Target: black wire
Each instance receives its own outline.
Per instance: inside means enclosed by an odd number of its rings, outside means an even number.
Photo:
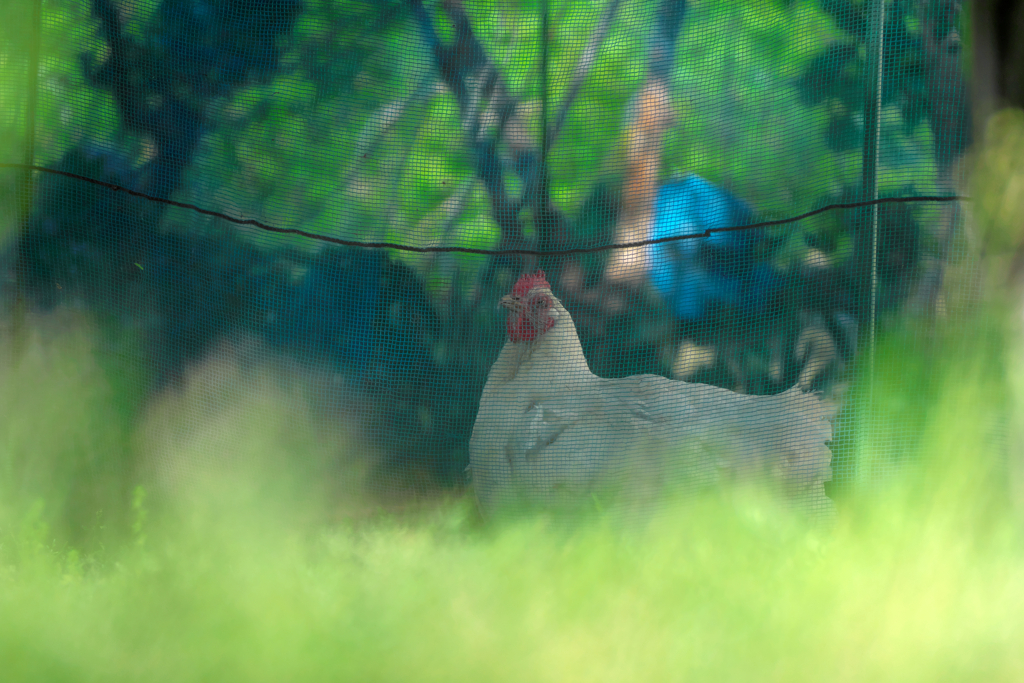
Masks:
[[[482,255],[506,255],[561,256],[596,253],[604,251],[642,247],[684,240],[709,237],[715,233],[739,231],[779,225],[795,222],[835,209],[850,209],[892,203],[966,201],[969,197],[953,195],[945,196],[921,196],[882,198],[875,200],[830,204],[790,218],[768,220],[750,224],[708,229],[700,233],[686,234],[626,243],[546,251],[526,249],[511,249],[493,250],[462,247],[418,247],[387,242],[361,242],[320,235],[293,228],[282,228],[266,224],[254,219],[239,219],[223,213],[202,208],[192,204],[152,196],[114,184],[69,172],[24,164],[0,163],[0,168],[16,168],[48,173],[86,182],[147,200],[191,210],[201,214],[223,219],[238,225],[253,226],[272,233],[294,235],[342,246],[373,249],[389,249],[417,253],[458,253]]]

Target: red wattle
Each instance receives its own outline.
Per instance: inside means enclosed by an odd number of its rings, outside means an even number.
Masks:
[[[538,335],[535,327],[530,319],[525,316],[520,316],[516,317],[510,316],[507,320],[507,325],[508,337],[512,342],[517,343],[535,340]],[[545,325],[545,332],[553,327],[555,323],[554,319],[548,318]]]
[[[507,323],[507,328],[509,339],[516,344],[525,341],[533,341],[536,337],[536,331],[531,321],[526,316],[509,316]]]

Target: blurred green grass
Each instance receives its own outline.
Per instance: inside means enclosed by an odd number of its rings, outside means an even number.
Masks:
[[[1024,546],[1007,484],[1006,459],[994,434],[1009,405],[999,317],[988,314],[960,333],[895,335],[879,349],[880,367],[901,363],[904,376],[929,382],[878,382],[878,429],[893,434],[912,415],[916,447],[902,477],[865,477],[866,486],[842,503],[837,529],[817,531],[760,498],[702,499],[636,526],[597,516],[570,527],[538,517],[499,524],[481,524],[470,498],[441,499],[414,512],[396,512],[333,481],[359,482],[359,440],[328,433],[304,409],[300,382],[281,370],[249,369],[228,351],[200,366],[184,384],[125,420],[109,370],[98,366],[88,331],[76,321],[39,325],[19,363],[4,367],[0,516],[0,678],[6,681],[359,680],[417,681],[890,680],[906,681],[1021,680],[1024,665]],[[870,472],[872,441],[863,440],[863,472]],[[86,534],[82,515],[102,531]]]

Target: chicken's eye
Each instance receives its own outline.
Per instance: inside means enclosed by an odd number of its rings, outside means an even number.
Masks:
[[[549,302],[545,297],[540,299],[535,299],[532,304],[534,309],[543,309],[549,307]]]

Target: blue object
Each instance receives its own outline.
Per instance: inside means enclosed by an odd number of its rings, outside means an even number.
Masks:
[[[649,249],[652,283],[679,319],[696,321],[705,317],[711,304],[716,303],[734,307],[745,313],[757,312],[781,284],[781,278],[769,264],[758,257],[758,248],[766,239],[762,230],[751,229],[715,233],[705,237],[697,237],[653,245]],[[754,222],[754,215],[750,208],[731,194],[697,175],[690,174],[681,181],[664,185],[658,191],[651,239],[683,235],[700,235],[707,230],[747,225]]]

